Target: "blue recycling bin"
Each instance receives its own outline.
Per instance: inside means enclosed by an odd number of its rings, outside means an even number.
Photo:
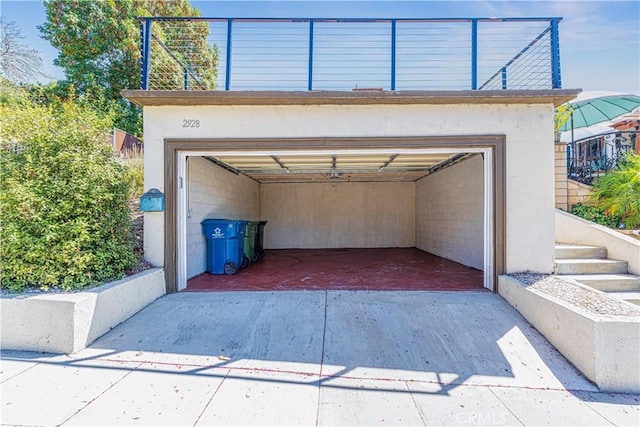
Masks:
[[[244,250],[244,235],[246,227],[246,221],[221,219],[206,219],[201,222],[203,233],[207,241],[207,271],[212,274],[234,274],[243,266]]]

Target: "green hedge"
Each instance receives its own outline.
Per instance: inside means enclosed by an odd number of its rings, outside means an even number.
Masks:
[[[44,289],[55,286],[65,290],[73,290],[122,277],[125,271],[135,265],[128,198],[131,183],[123,178],[124,166],[113,156],[111,148],[105,143],[105,134],[111,126],[111,118],[100,117],[88,109],[69,103],[52,107],[26,105],[19,108],[0,106],[0,168],[2,172],[0,184],[0,287],[10,291],[22,291],[29,287]]]

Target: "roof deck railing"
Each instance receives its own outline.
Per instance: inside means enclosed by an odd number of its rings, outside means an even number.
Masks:
[[[510,89],[528,90],[561,88],[561,80],[558,25],[562,18],[554,17],[522,18],[384,19],[267,19],[149,17],[139,18],[141,35],[141,90],[352,90],[356,89],[399,90],[492,90]]]

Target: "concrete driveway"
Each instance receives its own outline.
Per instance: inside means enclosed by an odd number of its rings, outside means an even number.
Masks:
[[[81,352],[67,356],[9,351],[2,351],[2,424],[38,425],[544,425],[640,425],[640,396],[601,393],[500,297],[488,292],[395,292],[303,291],[299,292],[234,292],[173,294],[161,298]]]

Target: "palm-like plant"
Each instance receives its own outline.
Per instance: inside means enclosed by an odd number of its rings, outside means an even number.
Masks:
[[[560,130],[565,123],[569,120],[572,114],[573,110],[571,106],[567,103],[561,105],[554,110],[554,131],[556,136],[556,140],[559,140],[560,134]]]
[[[609,214],[618,215],[627,228],[635,228],[640,226],[640,155],[629,153],[622,160],[618,162],[618,166],[608,174],[596,181],[591,197],[592,203],[603,209]]]

